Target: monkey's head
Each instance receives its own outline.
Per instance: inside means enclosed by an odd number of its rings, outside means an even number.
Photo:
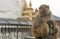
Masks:
[[[41,23],[49,21],[51,18],[51,12],[48,5],[42,4],[39,8],[39,13],[37,15],[35,19],[34,26],[39,26]]]
[[[50,26],[51,24],[51,27],[54,27],[56,24],[56,22],[52,20],[50,20],[47,22]]]
[[[41,14],[41,16],[47,16],[51,14],[51,12],[48,5],[42,4],[39,8],[39,14]]]

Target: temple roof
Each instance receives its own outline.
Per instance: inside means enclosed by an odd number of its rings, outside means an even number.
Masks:
[[[24,20],[12,19],[4,18],[0,18],[0,25],[17,25],[26,26],[24,25],[29,26],[31,26],[32,25],[32,21],[28,20]],[[60,21],[60,17],[58,17],[54,15],[51,17],[56,21]]]
[[[60,21],[60,17],[53,15],[52,14],[52,19],[56,21]]]
[[[31,21],[27,20],[23,20],[13,19],[1,18],[0,19],[0,25],[15,25],[26,26],[24,25],[28,26],[32,25]]]

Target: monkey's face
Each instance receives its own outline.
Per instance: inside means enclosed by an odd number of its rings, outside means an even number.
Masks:
[[[49,11],[49,6],[47,5],[41,5],[39,8],[39,12],[42,16],[47,15],[49,14],[50,10]]]

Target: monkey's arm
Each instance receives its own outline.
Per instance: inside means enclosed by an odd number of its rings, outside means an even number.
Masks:
[[[40,21],[40,15],[37,15],[33,23],[33,27],[34,26],[37,28],[41,22]]]

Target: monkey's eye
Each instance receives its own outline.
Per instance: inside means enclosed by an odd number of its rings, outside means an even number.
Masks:
[[[38,8],[40,9],[44,8],[42,7]]]

